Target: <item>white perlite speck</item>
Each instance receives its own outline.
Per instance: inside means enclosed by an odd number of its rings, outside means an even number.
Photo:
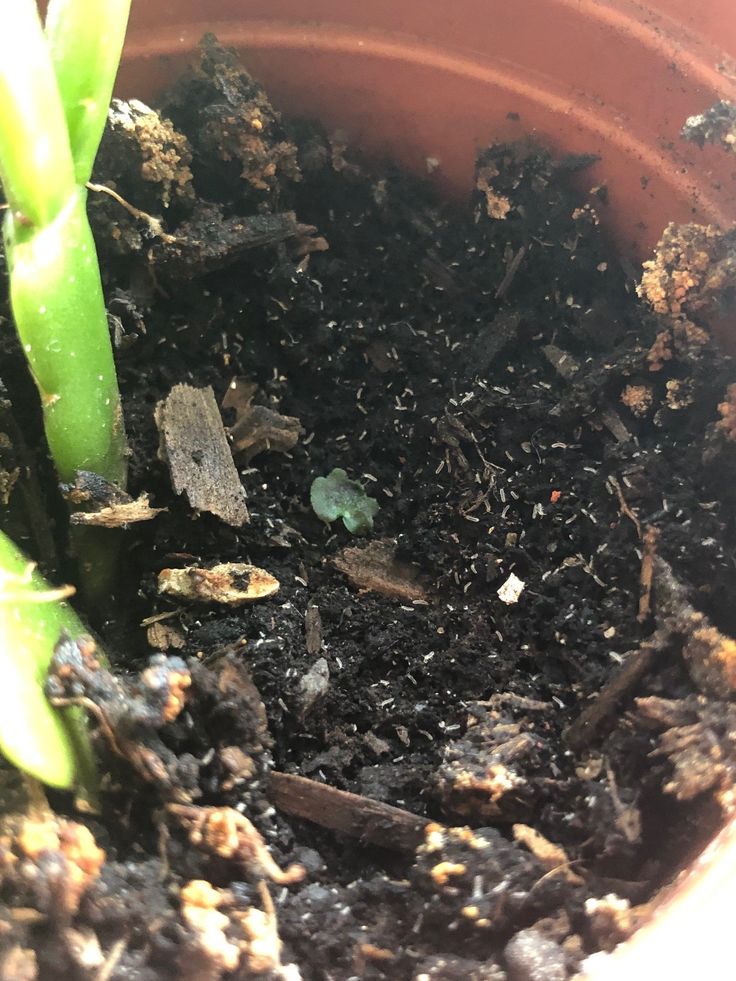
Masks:
[[[497,590],[497,594],[500,600],[507,604],[512,604],[518,602],[520,596],[525,586],[525,582],[523,581],[512,572],[502,586]]]

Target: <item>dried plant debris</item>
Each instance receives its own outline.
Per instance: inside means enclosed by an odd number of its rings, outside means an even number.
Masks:
[[[321,616],[318,606],[312,605],[307,607],[304,614],[305,636],[305,646],[308,654],[313,655],[317,654],[322,650],[323,642],[323,632]]]
[[[446,743],[441,764],[436,778],[445,813],[474,821],[526,821],[532,818],[536,793],[534,782],[529,779],[529,773],[539,767],[540,751],[544,745],[529,722],[515,721],[497,709],[477,704],[471,707],[464,736]]]
[[[696,350],[703,345],[707,338],[699,322],[707,326],[709,319],[718,313],[733,294],[736,283],[736,231],[725,232],[713,225],[706,226],[690,223],[682,225],[669,224],[655,249],[654,257],[643,264],[644,272],[638,288],[639,295],[648,302],[654,311],[669,320],[674,332],[672,342],[677,346]],[[665,340],[658,339],[656,353],[650,353],[650,361],[655,365],[667,359]]]
[[[389,540],[377,540],[365,546],[347,547],[332,560],[335,567],[350,579],[352,583],[360,589],[376,592],[388,597],[406,602],[427,602],[427,593],[419,580],[420,571],[417,567],[397,557],[397,545]]]
[[[499,171],[493,163],[483,166],[479,166],[476,171],[476,188],[485,196],[487,216],[497,220],[505,219],[512,207],[511,203],[507,197],[495,191],[492,183],[493,179],[499,176]]]
[[[157,404],[155,416],[160,436],[159,456],[168,465],[175,494],[185,493],[193,509],[213,513],[231,526],[240,527],[249,520],[245,493],[232,457],[220,413],[211,388],[198,389],[183,383],[173,387],[167,398]]]
[[[228,177],[235,170],[243,184],[243,198],[257,205],[280,191],[281,185],[301,181],[296,145],[292,142],[262,87],[249,75],[235,53],[222,47],[213,35],[207,33],[201,43],[200,64],[190,69],[164,103],[166,111],[180,128],[189,134],[198,162],[212,171],[214,177]]]
[[[169,804],[166,810],[187,829],[191,844],[236,865],[248,875],[258,880],[265,877],[278,884],[285,885],[301,882],[307,871],[300,864],[293,864],[284,870],[280,869],[270,854],[263,839],[250,820],[234,808],[226,807],[204,807],[176,804]]]
[[[85,511],[76,511],[70,517],[71,524],[111,528],[127,527],[128,525],[151,520],[166,509],[150,507],[149,495],[144,493],[137,498],[127,502],[115,504],[93,512]]]
[[[424,840],[424,832],[429,823],[427,819],[397,807],[296,775],[276,772],[271,772],[269,786],[274,804],[282,811],[384,848],[412,851]]]
[[[651,755],[668,759],[674,769],[664,781],[663,790],[680,800],[692,800],[704,794],[711,794],[727,816],[736,811],[736,708],[732,703],[706,699],[700,695],[690,695],[682,699],[664,699],[653,695],[636,699],[636,716],[644,727],[661,730],[659,745]]]
[[[157,241],[149,248],[148,255],[153,271],[167,281],[173,283],[227,268],[242,259],[246,253],[256,249],[274,248],[288,241],[298,258],[323,248],[323,240],[315,236],[316,227],[298,222],[293,212],[265,214],[225,216],[222,204],[203,202],[198,204],[190,216],[177,227],[173,241]]]
[[[172,623],[170,619],[164,620],[158,619],[148,625],[146,633],[148,644],[157,650],[166,651],[171,649],[182,650],[186,645],[186,635],[180,626],[176,623]],[[172,615],[168,613],[162,616],[169,617]]]
[[[700,690],[717,698],[736,689],[736,642],[716,628],[702,612],[696,610],[689,601],[685,587],[675,578],[671,566],[654,550],[659,537],[650,527],[644,537],[644,556],[647,561],[647,570],[639,605],[648,617],[652,591],[655,598],[655,622],[658,626],[650,636],[641,642],[638,649],[630,652],[599,692],[595,701],[584,709],[565,731],[565,738],[570,745],[579,749],[587,745],[623,698],[631,693],[649,671],[674,649],[680,649],[684,663],[694,682]]]
[[[282,415],[269,407],[252,404],[257,392],[257,385],[244,379],[236,378],[231,381],[222,403],[223,410],[234,409],[235,421],[229,428],[233,455],[242,457],[247,464],[256,456],[266,451],[288,453],[294,448],[304,430],[297,418]]]
[[[528,825],[520,824],[514,824],[512,828],[514,839],[523,845],[551,872],[560,872],[572,885],[581,885],[584,880],[572,869],[570,858],[562,847],[549,841],[538,831]]]
[[[145,493],[134,499],[125,491],[96,474],[84,471],[77,471],[73,484],[61,484],[62,494],[72,509],[70,520],[72,524],[112,528],[125,527],[130,524],[151,520],[167,509],[150,507],[150,496]]]
[[[686,590],[674,575],[672,569],[664,559],[658,556],[654,560],[654,589],[658,612],[670,633],[683,639],[682,655],[684,662],[699,690],[718,698],[736,691],[736,642],[713,625],[706,615],[694,608],[688,600]]]
[[[161,593],[187,602],[216,603],[235,606],[270,598],[278,592],[280,584],[270,573],[249,563],[220,563],[210,568],[195,566],[162,569],[158,576],[158,586]]]
[[[702,148],[706,143],[716,144],[730,152],[736,152],[736,105],[726,100],[719,100],[705,112],[688,117],[682,129],[682,135],[685,139],[695,143]]]

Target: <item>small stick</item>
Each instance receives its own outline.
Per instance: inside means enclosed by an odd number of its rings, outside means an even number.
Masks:
[[[502,298],[508,290],[523,260],[527,250],[526,246],[522,245],[508,264],[505,274],[495,292],[495,298],[498,299]]]
[[[641,623],[648,618],[651,611],[651,601],[654,561],[656,546],[660,531],[655,526],[648,526],[643,536],[643,550],[640,577],[640,594],[639,607],[637,619]]]
[[[143,221],[148,225],[151,232],[162,239],[166,244],[171,244],[177,241],[176,237],[164,231],[162,223],[159,219],[137,208],[128,202],[113,189],[105,185],[91,182],[86,183],[87,188],[95,192],[104,193],[111,197],[135,218]]]
[[[671,635],[671,629],[660,628],[636,650],[630,652],[624,663],[603,686],[594,702],[583,710],[576,720],[571,723],[564,732],[565,741],[574,749],[581,749],[592,740],[603,723],[614,710],[619,701],[628,693],[651,668]]]
[[[272,772],[270,776],[270,796],[274,806],[287,813],[313,822],[323,827],[346,834],[388,849],[412,851],[424,841],[424,831],[430,821],[405,810],[296,775]]]
[[[642,539],[642,532],[641,523],[626,501],[619,483],[615,476],[611,475],[607,478],[609,483],[614,489],[618,498],[621,513],[628,517],[634,524],[636,528],[638,537]]]

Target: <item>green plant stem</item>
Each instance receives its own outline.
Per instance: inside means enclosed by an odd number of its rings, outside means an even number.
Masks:
[[[9,211],[4,228],[6,253],[9,265],[11,302],[16,326],[40,394],[48,443],[61,480],[72,480],[76,470],[91,470],[120,485],[125,481],[125,438],[117,382],[94,241],[86,214],[86,191],[73,185],[65,206],[47,225],[29,229]]]
[[[63,105],[48,46],[33,0],[0,1],[0,174],[9,205],[4,224],[4,238],[10,276],[11,301],[15,322],[41,397],[48,443],[62,481],[72,479],[76,470],[91,470],[120,485],[125,482],[125,435],[96,252],[86,212],[86,189],[77,183],[64,108],[73,114],[74,97],[70,80],[73,52],[70,37],[60,26],[62,13],[57,13],[52,38],[59,37],[58,65],[66,80]],[[102,132],[98,112],[77,121],[75,131],[82,155],[78,164],[85,173],[95,153],[90,150],[92,134]],[[108,17],[102,13],[121,4],[105,0],[94,9],[86,0],[81,5],[95,24]],[[113,77],[120,51],[118,46],[116,58],[106,54],[105,67]],[[107,76],[100,84],[100,96],[108,92],[112,83]],[[75,3],[67,0],[64,13],[75,14]],[[85,33],[85,54],[89,56],[90,34]]]
[[[49,785],[67,789],[80,782],[87,787],[87,797],[94,796],[95,780],[93,759],[82,711],[75,709],[59,711],[52,708],[44,693],[44,685],[54,648],[64,631],[74,638],[87,632],[71,606],[56,596],[54,591],[7,536],[0,532],[0,751],[19,768]]]
[[[98,147],[104,128],[124,40],[131,0],[49,0],[45,28],[68,130],[77,183],[82,186],[89,181]]]

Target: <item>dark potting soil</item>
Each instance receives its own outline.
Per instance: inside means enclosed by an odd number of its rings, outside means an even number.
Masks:
[[[4,957],[38,965],[38,976],[92,978],[108,958],[110,979],[216,978],[222,976],[313,979],[532,979],[570,977],[585,954],[613,945],[633,930],[652,896],[712,836],[729,804],[735,755],[728,737],[731,710],[692,668],[691,619],[710,632],[706,659],[726,646],[736,622],[727,591],[734,570],[733,447],[723,426],[731,363],[695,323],[689,333],[637,297],[633,272],[606,244],[598,219],[610,206],[603,186],[581,195],[588,159],[555,160],[531,142],[492,147],[480,155],[471,203],[447,204],[425,183],[392,167],[359,160],[342,134],[329,136],[312,123],[284,122],[239,64],[209,41],[199,64],[162,99],[161,118],[136,103],[116,106],[94,179],[163,221],[170,242],[103,193],[91,193],[90,210],[104,270],[131,450],[129,490],[166,511],[123,532],[117,605],[98,628],[119,680],[98,671],[95,698],[124,758],[101,730],[94,739],[103,770],[102,814],[84,819],[108,857],[73,901],[61,833],[57,880],[17,830],[2,847],[19,859],[0,876]],[[219,404],[245,378],[265,432],[255,455],[233,443],[251,521],[235,528],[174,493],[167,460],[160,459],[155,407],[178,384],[212,389]],[[161,569],[250,562],[279,580],[276,595],[239,607],[177,599],[158,592]],[[380,504],[372,531],[361,538],[319,520],[310,507],[311,482],[341,467]],[[190,673],[184,710],[130,721],[148,681],[130,688],[154,647],[182,659],[156,668],[168,694]],[[573,725],[611,678],[646,654],[650,659],[594,723]],[[252,821],[279,867],[303,866],[280,882],[234,814]],[[24,384],[7,330],[4,341],[10,399]],[[302,432],[293,448],[279,452],[282,416]],[[243,403],[222,411],[234,433]],[[273,916],[258,880],[272,877]],[[354,794],[321,797],[314,783]]]

